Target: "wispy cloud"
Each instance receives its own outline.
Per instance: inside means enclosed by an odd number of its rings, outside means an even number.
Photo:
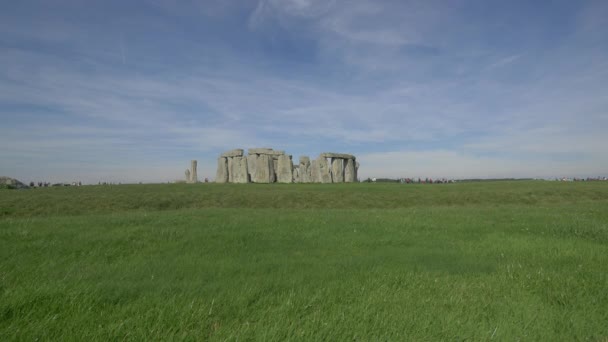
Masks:
[[[493,63],[488,66],[489,69],[501,67],[512,63],[522,57],[522,54],[515,54],[517,55],[513,55],[502,58]]]

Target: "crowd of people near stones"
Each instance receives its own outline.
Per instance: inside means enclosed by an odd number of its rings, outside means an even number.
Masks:
[[[607,177],[603,177],[599,176],[597,177],[593,177],[581,178],[575,177],[571,178],[567,177],[557,178],[554,180],[559,181],[607,181],[608,179]]]
[[[31,181],[29,184],[30,189],[31,188],[38,188],[54,186],[82,186],[82,182],[78,181],[79,182],[65,183],[53,183],[53,184],[49,182],[35,182]]]
[[[47,187],[51,186],[51,183],[49,182],[37,182],[37,183],[32,181],[32,182],[29,183],[29,186],[33,188],[34,187]]]
[[[393,183],[410,184],[441,184],[454,183],[456,180],[444,178],[434,179],[428,177],[423,179],[421,178],[400,178],[396,179],[382,178],[368,178],[362,181],[363,182]]]
[[[427,178],[423,179],[419,178],[415,179],[416,178],[401,178],[399,183],[408,184],[443,184],[452,183],[455,181],[451,179],[442,178],[438,179]]]

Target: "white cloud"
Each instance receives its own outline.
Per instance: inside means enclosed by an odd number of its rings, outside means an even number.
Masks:
[[[521,55],[523,54],[517,54],[505,57],[499,59],[495,62],[491,64],[487,67],[489,69],[501,67],[505,66],[509,64],[513,63],[523,56]]]

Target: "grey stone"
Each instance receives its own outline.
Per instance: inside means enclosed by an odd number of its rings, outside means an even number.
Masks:
[[[330,173],[330,169],[326,158],[321,156],[317,158],[317,162],[319,170],[318,180],[322,183],[332,183],[332,178]]]
[[[355,160],[357,158],[353,155],[348,154],[336,153],[327,152],[325,153],[321,153],[320,155],[321,157],[330,158],[351,159]]]
[[[317,160],[312,160],[311,163],[308,173],[309,173],[309,176],[310,182],[315,183],[319,183],[321,182],[319,176],[320,175],[319,164]]]
[[[310,158],[307,156],[301,156],[299,159],[299,166],[300,170],[299,179],[301,183],[307,183],[312,182],[310,175],[311,173],[310,171],[311,167]]]
[[[257,183],[271,183],[274,178],[274,174],[272,164],[272,158],[265,154],[261,154],[256,158],[255,177],[251,180]]]
[[[198,182],[197,173],[197,160],[191,160],[191,169],[189,182],[192,183],[196,183]]]
[[[355,181],[359,182],[357,181],[359,181],[358,174],[358,170],[360,165],[359,162],[356,162],[355,165]]]
[[[312,172],[312,162],[314,161],[311,161],[311,163],[308,167],[306,171],[306,175],[305,176],[309,183],[310,182],[315,182],[313,181]]]
[[[344,160],[345,165],[344,170],[344,182],[351,183],[356,181],[355,168],[355,161],[352,159],[346,159],[348,160]]]
[[[277,157],[281,155],[284,155],[285,153],[285,151],[281,150],[274,150],[267,153],[263,153],[265,154]]]
[[[229,183],[233,183],[234,175],[234,171],[233,166],[234,165],[233,158],[235,157],[229,157],[227,158],[228,164],[227,162],[228,170],[228,181]]]
[[[268,154],[272,153],[273,149],[271,148],[252,148],[247,150],[249,155],[256,154]]]
[[[276,178],[278,170],[278,156],[275,158],[274,156],[270,156],[268,157],[272,157],[272,162],[273,176],[272,181],[273,183],[277,181],[277,178]]]
[[[191,174],[189,169],[186,169],[185,172],[185,178],[186,182],[190,182],[191,178]]]
[[[223,157],[219,157],[221,158],[218,158],[218,163],[215,182],[218,183],[226,183],[228,180],[228,165],[227,158]]]
[[[293,167],[292,159],[287,155],[282,155],[278,157],[277,166],[277,182],[282,183],[292,183],[293,179],[293,175],[292,171]]]
[[[253,179],[255,174],[255,169],[257,162],[257,157],[259,157],[255,154],[250,154],[247,156],[247,160],[248,172],[250,176],[250,179]]]
[[[344,159],[340,158],[332,158],[332,170],[331,168],[332,182],[335,183],[343,183],[344,181],[344,167],[343,163]]]
[[[233,157],[232,165],[233,169],[232,169],[234,173],[232,183],[249,183],[249,178],[247,164],[247,157]]]
[[[310,158],[307,156],[300,156],[299,159],[299,164],[303,164],[308,165],[310,164]]]
[[[299,172],[300,170],[299,165],[294,165],[293,172],[293,182],[296,183],[300,183],[300,176]]]
[[[242,149],[234,149],[223,153],[221,156],[222,157],[242,157],[244,153],[244,150]]]
[[[288,155],[282,150],[274,150],[270,148],[250,148],[246,157],[242,149],[234,149],[221,154],[222,159],[218,159],[218,170],[216,182],[234,182],[243,183],[247,182],[266,183],[278,182],[285,183],[305,183],[314,182],[321,183],[344,182],[354,182],[359,181],[357,177],[359,164],[354,155],[328,152],[320,154],[319,158],[312,160],[306,156],[301,156],[298,163],[294,164],[292,155]],[[197,169],[194,163],[190,171],[189,179],[193,180],[193,170]]]
[[[248,153],[251,154],[263,154],[277,157],[280,155],[284,155],[286,151],[282,150],[274,150],[271,148],[251,148],[253,149],[248,149]]]

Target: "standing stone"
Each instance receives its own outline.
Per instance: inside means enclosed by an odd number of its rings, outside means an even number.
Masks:
[[[232,183],[248,183],[249,177],[248,178],[247,157],[233,157],[232,168],[233,166],[233,174],[234,172]]]
[[[332,183],[332,177],[331,179],[330,169],[326,158],[320,156],[317,160],[317,162],[319,170],[318,180],[322,183]]]
[[[308,183],[312,181],[310,178],[310,171],[309,171],[311,163],[310,162],[310,158],[307,156],[301,156],[299,160],[300,176],[300,182],[303,183]]]
[[[344,170],[343,159],[339,158],[332,158],[332,168],[331,172],[332,176],[332,182],[335,183],[343,183],[344,181]]]
[[[353,159],[348,159],[343,162],[345,162],[344,177],[344,182],[351,183],[356,181],[355,170],[355,163]]]
[[[228,168],[228,181],[229,183],[233,183],[234,181],[234,171],[233,167],[234,167],[233,157],[229,157],[227,158],[228,162],[227,164]]]
[[[228,180],[228,165],[227,158],[223,157],[219,157],[221,158],[218,158],[218,163],[216,175],[216,183],[226,183]]]
[[[255,169],[257,162],[257,157],[259,157],[255,154],[250,154],[246,157],[247,159],[247,164],[249,176],[249,177],[252,182],[255,176]]]
[[[188,182],[189,183],[191,179],[191,177],[190,179],[191,174],[189,169],[187,169],[185,170],[185,174],[186,182]]]
[[[278,156],[274,156],[272,157],[273,175],[272,182],[276,182],[277,180],[276,175],[277,177],[278,169]]]
[[[295,183],[299,183],[301,182],[300,177],[299,170],[300,172],[299,165],[294,165],[293,174],[293,182]]]
[[[269,155],[261,154],[256,158],[255,175],[253,181],[256,183],[270,183],[274,180],[274,175],[272,163],[272,159]]]
[[[197,175],[197,160],[191,160],[191,170],[190,179],[190,183],[196,183],[198,182]]]
[[[269,166],[270,182],[272,183],[276,182],[275,161],[272,156],[269,155]]]
[[[360,165],[359,162],[356,162],[355,165],[355,181],[357,182],[359,181],[358,174],[358,170]]]
[[[319,165],[317,160],[312,160],[311,163],[309,170],[309,172],[310,182],[314,183],[318,183],[320,182],[319,175],[320,174]]]
[[[293,167],[292,160],[289,155],[279,155],[277,162],[277,182],[282,183],[292,183],[293,177],[292,171]]]
[[[312,163],[315,161],[311,161],[311,163],[308,167],[306,171],[306,175],[305,176],[309,183],[310,182],[314,182],[312,175]]]

